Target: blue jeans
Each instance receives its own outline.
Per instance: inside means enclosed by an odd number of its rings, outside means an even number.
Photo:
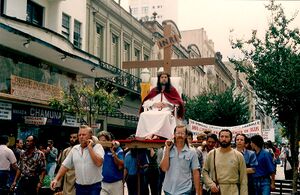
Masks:
[[[10,174],[9,170],[0,170],[0,194],[2,194],[3,193],[4,195],[4,190],[5,190],[9,189],[7,185],[8,184],[9,176],[9,172]]]
[[[76,195],[99,195],[101,190],[101,182],[99,182],[94,184],[88,185],[82,185],[75,183],[76,193]]]
[[[51,162],[53,163],[49,163],[46,165],[47,173],[52,180],[54,178],[55,170],[57,165],[56,162]]]
[[[271,182],[269,177],[261,177],[257,178],[254,178],[254,183],[255,195],[270,195],[270,187],[271,183],[269,182]]]

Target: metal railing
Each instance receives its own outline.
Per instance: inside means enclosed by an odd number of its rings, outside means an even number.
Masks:
[[[119,87],[121,87],[138,94],[140,94],[140,86],[141,80],[140,78],[135,76],[116,67],[102,61],[99,61],[99,63],[100,67],[108,70],[117,75],[119,75],[115,77],[105,78],[99,78],[99,79],[110,82]]]
[[[292,180],[275,180],[275,187],[276,187],[275,191],[271,192],[272,195],[291,195],[292,193]],[[298,179],[297,186],[297,194],[300,194],[300,182]]]

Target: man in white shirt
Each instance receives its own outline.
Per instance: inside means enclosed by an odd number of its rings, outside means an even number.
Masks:
[[[92,139],[92,132],[91,128],[85,125],[80,126],[78,135],[79,145],[74,146],[64,161],[58,173],[51,183],[51,189],[55,188],[57,183],[61,178],[68,170],[73,168],[75,169],[76,181],[75,185],[76,191],[76,195],[86,195],[84,194],[93,195],[100,195],[102,176],[102,168],[104,156],[104,152],[103,147],[99,144],[95,144]]]
[[[8,136],[4,135],[3,135],[1,136],[0,137],[0,178],[0,194],[5,193],[4,190],[9,188],[7,186],[9,177],[10,169],[11,164],[15,170],[16,169],[17,169],[16,163],[17,161],[15,156],[13,152],[10,148],[7,147],[8,140]]]

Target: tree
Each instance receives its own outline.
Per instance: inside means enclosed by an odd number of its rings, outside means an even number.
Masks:
[[[62,99],[52,99],[49,105],[55,109],[60,110],[64,112],[76,114],[82,121],[86,121],[83,119],[86,117],[88,121],[84,123],[91,125],[93,119],[96,119],[98,116],[103,115],[107,116],[107,114],[115,112],[123,104],[124,98],[117,95],[116,90],[112,90],[109,92],[102,88],[95,90],[91,87],[87,86],[77,85],[78,86],[70,85],[70,93],[64,93]]]
[[[246,40],[236,39],[231,41],[233,49],[237,49],[244,55],[238,59],[237,57],[230,59],[236,66],[239,71],[246,73],[249,82],[255,91],[257,96],[267,112],[278,119],[278,121],[282,123],[287,130],[288,136],[290,140],[292,156],[293,178],[293,192],[296,192],[296,185],[298,174],[296,170],[298,162],[299,119],[300,105],[300,49],[300,38],[299,29],[296,28],[292,29],[289,26],[296,16],[295,15],[289,19],[285,16],[283,9],[280,4],[275,4],[274,0],[270,0],[270,4],[265,7],[271,12],[271,22],[269,22],[268,29],[265,33],[264,39],[258,39],[256,30],[253,31],[250,39]]]
[[[186,115],[185,113],[186,118],[192,119],[198,121],[214,125],[223,126],[233,126],[243,124],[249,122],[249,108],[248,103],[246,99],[242,94],[234,95],[234,88],[230,86],[225,92],[221,93],[217,93],[217,91],[212,88],[209,92],[205,92],[200,95],[193,98],[187,100],[185,107],[186,107]]]

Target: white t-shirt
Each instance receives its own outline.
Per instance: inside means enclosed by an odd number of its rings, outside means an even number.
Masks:
[[[0,145],[0,170],[10,170],[10,165],[16,163],[16,161],[17,161],[15,156],[12,150],[5,145]]]

